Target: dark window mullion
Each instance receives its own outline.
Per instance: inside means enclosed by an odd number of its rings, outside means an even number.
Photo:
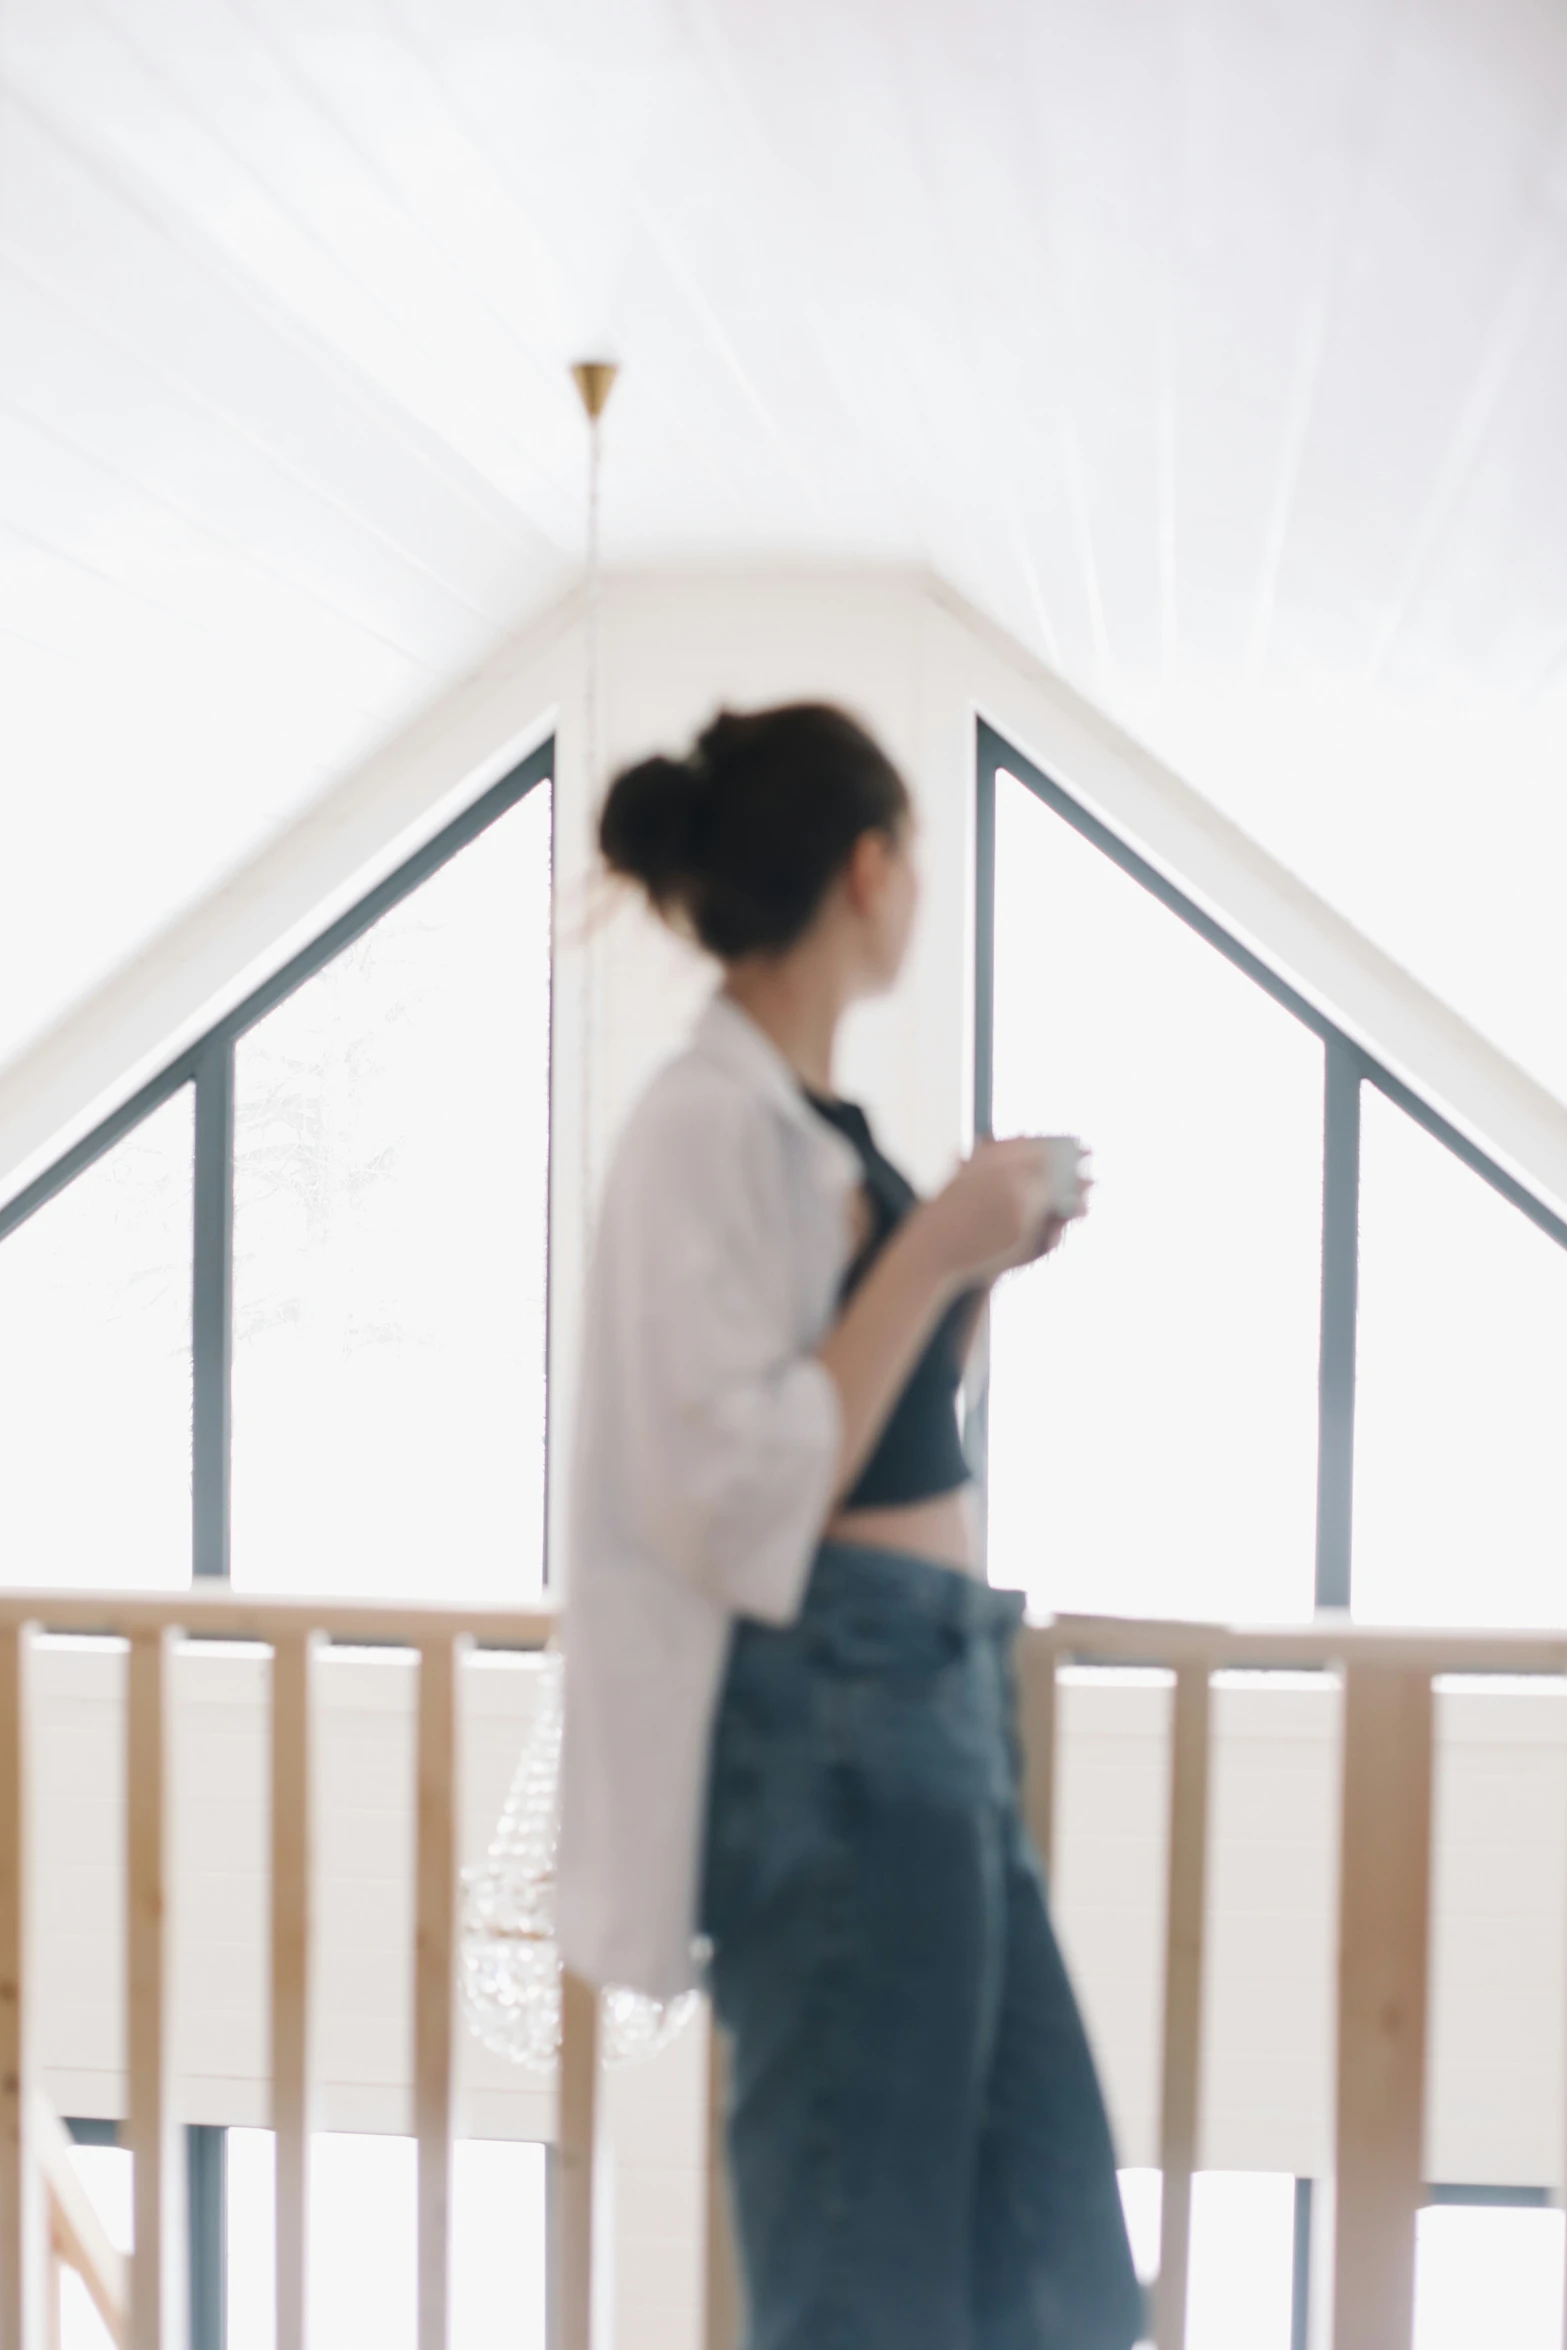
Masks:
[[[1294,2183],[1291,2350],[1310,2350],[1311,2324],[1312,2241],[1315,2197],[1313,2179],[1297,2176]]]
[[[227,2338],[227,2128],[221,2125],[188,2125],[186,2134],[188,2180],[189,2334],[190,2350],[224,2350]]]
[[[253,1026],[475,840],[553,772],[554,741],[552,736],[393,872],[363,896],[220,1022],[212,1034],[236,1037]]]
[[[228,1579],[230,1569],[230,1483],[233,1260],[234,1048],[231,1038],[218,1033],[203,1045],[196,1066],[193,1336],[193,1566],[195,1577]]]
[[[976,773],[975,834],[975,976],[973,1046],[973,1131],[976,1142],[993,1134],[994,1104],[995,890],[996,766],[989,737],[981,733]],[[988,1564],[989,1309],[965,1384],[962,1437],[964,1452],[980,1499],[979,1516],[981,1565]]]
[[[1322,1261],[1319,1379],[1319,1428],[1315,1594],[1317,1607],[1349,1608],[1351,1592],[1360,1158],[1360,1098],[1362,1067],[1359,1055],[1342,1039],[1330,1036],[1325,1047]]]
[[[975,1139],[990,1137],[993,1128],[995,955],[996,820],[996,763],[991,741],[981,734],[976,780],[975,838],[975,964],[973,1102]]]

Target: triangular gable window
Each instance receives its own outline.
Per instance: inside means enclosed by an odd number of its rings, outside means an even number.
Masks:
[[[551,749],[547,744],[399,869],[0,1214],[0,1575],[13,1586],[178,1588],[195,1573],[262,1591],[525,1603],[543,1584],[550,991]]]

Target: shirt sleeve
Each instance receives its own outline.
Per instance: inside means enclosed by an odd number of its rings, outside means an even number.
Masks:
[[[793,1618],[830,1508],[842,1434],[837,1390],[821,1362],[801,1344],[799,1282],[800,1212],[791,1190],[788,1128],[765,1103],[674,1100],[641,1129],[606,1203],[608,1304],[628,1454],[619,1471],[638,1532],[665,1568],[733,1611],[780,1624]]]

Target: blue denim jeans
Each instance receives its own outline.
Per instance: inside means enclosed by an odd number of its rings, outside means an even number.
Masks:
[[[1109,2125],[1080,2018],[1047,1915],[1040,1872],[1021,1820],[1010,1654],[1022,1599],[905,1554],[830,1543],[818,1553],[802,1613],[792,1626],[738,1625],[715,1730],[702,1907],[716,2008],[731,2042],[730,2185],[749,2305],[748,2350],[1127,2350],[1143,2333],[1144,2311],[1123,2225]]]

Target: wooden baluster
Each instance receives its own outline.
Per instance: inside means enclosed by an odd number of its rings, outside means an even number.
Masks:
[[[1017,1645],[1020,1724],[1023,1753],[1023,1811],[1036,1851],[1048,1874],[1053,1862],[1057,1733],[1057,1649],[1048,1631],[1025,1629]]]
[[[707,2011],[708,2035],[708,2170],[704,2350],[738,2350],[741,2338],[741,2299],[725,2153],[725,2132],[728,2092],[727,2050],[716,2014],[710,2004]]]
[[[1422,2185],[1431,1815],[1432,1693],[1429,1673],[1372,1663],[1350,1666],[1345,1676],[1339,1986],[1334,2327],[1334,2350],[1408,2350],[1412,2339],[1416,2220]]]
[[[1192,2183],[1196,2163],[1200,2072],[1200,2043],[1208,1810],[1210,1695],[1209,1667],[1183,1664],[1176,1673],[1172,1727],[1161,2130],[1161,2252],[1155,2303],[1157,2350],[1183,2350],[1186,2338]]]
[[[172,2100],[170,2028],[169,1827],[170,1628],[137,1631],[130,1640],[127,1680],[127,1914],[129,2141],[133,2159],[134,2251],[131,2267],[130,2350],[177,2350],[183,2332],[185,2275],[183,2211],[184,2167],[179,2159]]]
[[[277,2350],[304,2350],[307,2328],[310,2131],[310,1966],[312,1871],[311,1767],[311,1684],[315,1635],[303,1629],[277,1637],[272,1668],[272,1781],[271,2068],[276,2190],[275,2282]]]
[[[598,2061],[598,2004],[597,1991],[567,1970],[562,1975],[562,2031],[554,2169],[556,2242],[554,2246],[559,2298],[551,2350],[593,2350],[593,2200]]]
[[[450,2331],[450,2261],[455,2118],[455,2004],[458,1921],[459,1726],[459,1678],[465,1642],[450,1636],[428,1641],[420,1650],[417,1783],[417,1903],[415,2001],[415,2099],[418,2152],[418,2350],[448,2350]]]
[[[40,2189],[31,2141],[31,2102],[28,1782],[32,1626],[20,1624],[0,1627],[0,2350],[29,2350],[41,2337],[40,2322],[52,2273]]]

